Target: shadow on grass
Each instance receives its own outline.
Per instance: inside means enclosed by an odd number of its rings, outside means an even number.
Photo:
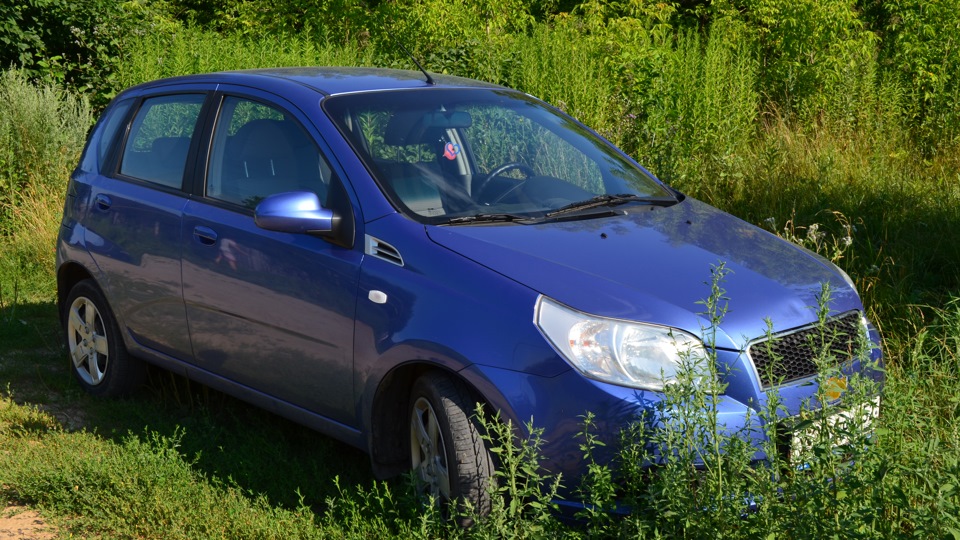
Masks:
[[[178,452],[202,475],[228,485],[234,485],[248,494],[265,496],[271,504],[295,509],[303,502],[318,511],[324,508],[326,498],[339,494],[333,480],[339,476],[340,486],[369,485],[373,479],[367,455],[352,447],[172,373],[151,367],[147,383],[131,398],[116,400],[92,398],[83,392],[72,378],[67,354],[63,346],[55,304],[51,302],[17,304],[0,310],[0,390],[7,390],[18,403],[31,403],[54,415],[66,430],[84,429],[116,442],[131,436],[144,438],[151,433],[179,440]]]

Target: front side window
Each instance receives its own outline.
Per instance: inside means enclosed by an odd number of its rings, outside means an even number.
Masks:
[[[207,197],[247,207],[253,208],[268,195],[293,191],[310,191],[316,193],[325,205],[332,176],[332,170],[307,132],[290,115],[275,107],[239,97],[227,97],[223,101],[215,129],[205,192]]]
[[[187,157],[191,142],[205,97],[205,94],[184,94],[149,98],[143,102],[134,119],[120,164],[120,174],[177,189],[182,186]]]
[[[418,90],[360,93],[335,96],[324,101],[323,108],[354,147],[391,201],[407,215],[425,223],[445,224],[466,223],[480,215],[527,223],[556,218],[559,213],[569,217],[571,209],[590,209],[598,204],[625,205],[629,202],[671,204],[677,201],[673,194],[609,145],[571,118],[526,95],[506,90],[463,89],[427,89]]]

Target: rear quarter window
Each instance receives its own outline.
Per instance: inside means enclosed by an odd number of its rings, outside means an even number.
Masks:
[[[134,99],[126,99],[118,102],[105,110],[100,120],[94,127],[90,134],[88,144],[81,159],[80,169],[85,172],[94,172],[101,171],[111,151],[118,144],[118,133],[122,131],[123,122],[126,118]]]

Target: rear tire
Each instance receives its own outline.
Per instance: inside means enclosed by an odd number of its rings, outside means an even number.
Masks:
[[[472,526],[472,519],[465,517],[469,506],[477,516],[489,513],[491,501],[488,487],[494,476],[493,459],[481,435],[483,429],[473,413],[476,400],[464,384],[439,373],[428,373],[414,383],[409,404],[411,463],[421,493],[432,498],[444,507],[458,514],[458,522],[463,526]]]
[[[102,292],[93,280],[88,279],[77,283],[70,291],[65,304],[63,318],[65,343],[71,360],[71,370],[75,378],[86,392],[96,396],[113,397],[128,395],[138,388],[145,381],[146,370],[142,361],[128,354],[122,339],[118,325]]]

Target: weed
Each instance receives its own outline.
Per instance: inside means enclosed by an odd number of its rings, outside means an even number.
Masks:
[[[483,436],[495,460],[495,480],[489,487],[492,497],[491,509],[488,515],[475,517],[476,525],[473,534],[481,538],[537,538],[550,536],[559,524],[552,517],[557,508],[555,502],[562,478],[541,469],[542,429],[535,427],[532,420],[526,424],[527,437],[521,438],[511,422],[503,422],[498,413],[491,416],[478,404],[475,413],[486,432]]]

